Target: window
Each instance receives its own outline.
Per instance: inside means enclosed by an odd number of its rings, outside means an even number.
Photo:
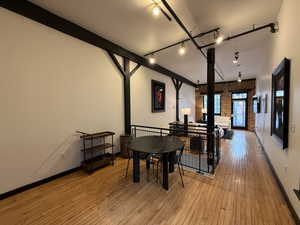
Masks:
[[[232,99],[247,99],[247,93],[233,93],[232,95]]]
[[[221,115],[221,94],[215,94],[214,97],[214,114],[217,115]],[[204,95],[203,98],[203,108],[207,109],[207,95]]]

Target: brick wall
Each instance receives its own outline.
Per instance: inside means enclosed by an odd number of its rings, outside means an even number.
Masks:
[[[225,116],[230,117],[231,115],[231,96],[232,92],[236,92],[239,91],[243,92],[244,91],[248,93],[248,130],[252,130],[253,131],[255,127],[255,115],[252,110],[252,98],[255,94],[255,90],[256,90],[255,86],[256,82],[254,78],[250,80],[245,80],[240,83],[236,82],[230,82],[216,83],[215,86],[215,93],[221,94],[221,116]],[[196,98],[196,120],[202,120],[203,118],[202,107],[203,109],[203,95],[206,94],[207,90],[207,85],[199,85],[201,86],[197,89],[195,94]]]

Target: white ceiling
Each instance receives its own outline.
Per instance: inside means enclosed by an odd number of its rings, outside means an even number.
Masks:
[[[91,0],[87,1],[79,0],[30,0],[34,3],[52,12],[108,39],[140,55],[144,54],[181,40],[187,37],[174,20],[170,22],[162,15],[156,18],[151,15],[152,0],[105,0]],[[220,27],[222,33],[225,37],[251,29],[253,23],[257,26],[263,25],[267,23],[274,22],[277,16],[282,0],[272,0],[272,5],[269,0],[167,0],[183,22],[193,34],[206,31],[213,28]],[[267,28],[267,30],[256,32],[250,35],[238,38],[224,43],[216,47],[216,55],[217,67],[226,80],[236,80],[238,71],[242,72],[244,78],[253,78],[259,75],[263,67],[263,62],[266,54],[264,48],[271,34]],[[200,80],[203,84],[206,80],[206,62],[197,49],[191,43],[187,43],[187,54],[180,57],[177,53],[177,46],[154,55],[157,57],[157,63],[194,81]],[[237,69],[232,63],[234,51],[240,51],[240,62],[241,66]],[[213,38],[209,36],[204,40],[199,42],[200,45],[208,42]]]

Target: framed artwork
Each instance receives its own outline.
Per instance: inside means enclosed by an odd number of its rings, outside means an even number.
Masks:
[[[288,134],[289,128],[288,130],[289,116],[289,97],[290,75],[290,59],[285,58],[280,64],[274,71],[272,75],[272,100],[271,123],[271,136],[276,136],[282,144],[283,149],[288,148]]]
[[[253,96],[253,112],[256,113],[260,113],[261,111],[261,97]]]
[[[151,81],[152,99],[152,111],[153,113],[158,112],[164,112],[165,110],[165,83],[160,82],[160,81],[153,80]]]
[[[265,114],[268,113],[268,94],[265,94],[264,101],[264,112]]]

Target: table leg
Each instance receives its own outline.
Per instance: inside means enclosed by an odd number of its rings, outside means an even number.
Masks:
[[[150,159],[147,159],[146,162],[147,176],[147,181],[149,181],[149,177],[150,163]]]
[[[169,189],[168,174],[169,176],[168,160],[168,153],[163,153],[162,156],[163,172],[163,188],[167,190]]]
[[[146,169],[149,170],[150,168],[150,159],[147,159],[146,162]]]
[[[169,171],[170,173],[174,172],[174,163],[176,159],[176,152],[173,152],[169,153]]]
[[[133,182],[138,183],[140,180],[140,163],[139,152],[135,151],[133,151]]]

